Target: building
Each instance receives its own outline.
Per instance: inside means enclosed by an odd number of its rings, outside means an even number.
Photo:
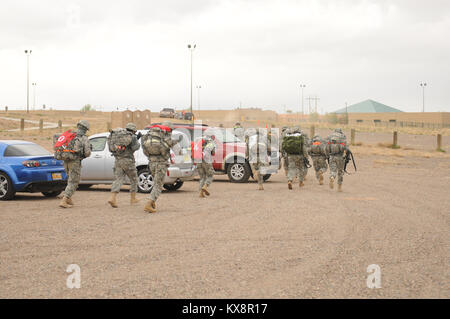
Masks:
[[[403,112],[400,110],[383,104],[370,99],[369,99],[359,103],[351,105],[345,108],[340,109],[334,112],[335,113],[339,114],[348,113],[388,113]]]

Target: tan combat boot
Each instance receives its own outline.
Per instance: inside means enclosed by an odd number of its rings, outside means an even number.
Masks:
[[[292,190],[292,182],[290,181],[288,181],[288,189],[291,190]]]
[[[264,190],[264,188],[262,184],[260,184],[258,188],[258,190]]]
[[[144,211],[150,213],[156,213],[156,204],[153,200],[149,200],[146,204],[144,208]]]
[[[131,192],[130,195],[130,204],[132,205],[138,203],[139,203],[140,200],[136,198],[136,192]]]
[[[203,189],[201,189],[200,192],[199,197],[204,198],[205,198],[205,194]]]
[[[113,208],[117,208],[118,207],[116,199],[117,195],[117,193],[113,192],[111,193],[111,197],[109,201],[108,202]]]
[[[329,186],[332,190],[334,187],[334,178],[332,177],[330,177]]]
[[[299,182],[299,187],[303,187],[304,186],[304,182],[302,181]]]
[[[74,201],[73,203],[72,198],[67,198],[67,203],[72,206],[74,206]]]
[[[207,190],[208,186],[208,185],[205,184],[202,188],[203,193],[208,196],[210,195],[209,191]]]
[[[342,192],[342,184],[338,184],[338,192]]]
[[[72,204],[71,206],[68,202],[68,197],[64,196],[59,205],[59,207],[66,208],[72,208]]]
[[[319,175],[319,184],[322,185],[323,185],[323,181],[324,179],[323,174],[320,170]]]

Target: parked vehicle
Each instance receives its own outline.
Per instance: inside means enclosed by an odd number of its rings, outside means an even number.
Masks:
[[[174,109],[172,108],[163,108],[160,112],[160,117],[165,118],[175,118],[175,114],[176,114]]]
[[[51,153],[35,143],[19,140],[0,140],[0,200],[8,200],[13,198],[17,192],[29,192],[31,193],[40,192],[47,197],[55,197],[61,193],[66,186],[67,180],[62,161],[56,160]]]
[[[194,114],[190,112],[185,112],[184,115],[183,119],[184,118],[186,120],[192,120],[194,118]]]
[[[215,136],[216,148],[215,154],[213,157],[213,167],[216,174],[227,174],[230,182],[241,183],[247,182],[250,177],[253,177],[249,163],[245,158],[246,148],[245,142],[235,136],[232,129],[228,129],[217,127],[211,127],[204,125],[173,123],[174,129],[182,132],[189,136],[192,141],[206,133],[210,134]],[[264,181],[268,180],[270,176],[278,171],[280,159],[278,149],[272,149],[270,161],[270,166],[264,167],[262,171],[264,175]],[[162,123],[153,123],[157,125]]]
[[[80,188],[87,188],[95,184],[111,184],[114,180],[114,174],[113,169],[115,159],[109,151],[106,141],[109,134],[107,132],[90,136],[89,140],[92,146],[92,152],[90,157],[83,160],[82,165]],[[174,146],[171,152],[170,164],[164,182],[164,188],[168,190],[177,190],[183,185],[184,181],[192,179],[196,175],[196,171],[191,158],[190,149],[190,141],[188,136],[181,132],[174,130],[173,134],[173,138],[178,139],[179,134],[184,135],[182,141]],[[135,154],[136,164],[139,179],[138,184],[138,191],[142,193],[150,193],[153,186],[153,177],[148,167],[148,159],[144,154],[141,147]],[[147,134],[146,130],[141,131],[141,134]]]

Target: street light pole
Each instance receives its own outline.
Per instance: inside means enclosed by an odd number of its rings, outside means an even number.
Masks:
[[[29,56],[31,55],[32,51],[33,50],[26,50],[24,51],[27,57],[27,113],[29,113]]]
[[[427,83],[423,82],[424,83],[420,83],[421,88],[422,86],[423,94],[423,108],[422,112],[425,112],[425,88],[427,85]]]
[[[190,111],[192,115],[193,113],[192,107],[193,103],[193,66],[193,52],[196,47],[196,44],[193,45],[189,44],[187,46],[191,53],[191,78],[190,95]]]

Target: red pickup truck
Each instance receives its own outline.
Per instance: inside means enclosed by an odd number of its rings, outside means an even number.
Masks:
[[[210,134],[215,136],[216,148],[215,154],[213,157],[213,167],[216,174],[227,174],[230,182],[239,183],[246,183],[252,175],[251,169],[249,164],[245,157],[246,149],[245,143],[235,136],[232,129],[228,129],[203,125],[177,123],[173,123],[173,129],[184,133],[191,137],[191,140],[194,140],[206,133]],[[279,165],[279,154],[278,150],[274,150],[271,154],[271,165],[265,169],[264,180],[268,180],[272,174],[277,172]],[[153,123],[153,125],[162,123]]]

